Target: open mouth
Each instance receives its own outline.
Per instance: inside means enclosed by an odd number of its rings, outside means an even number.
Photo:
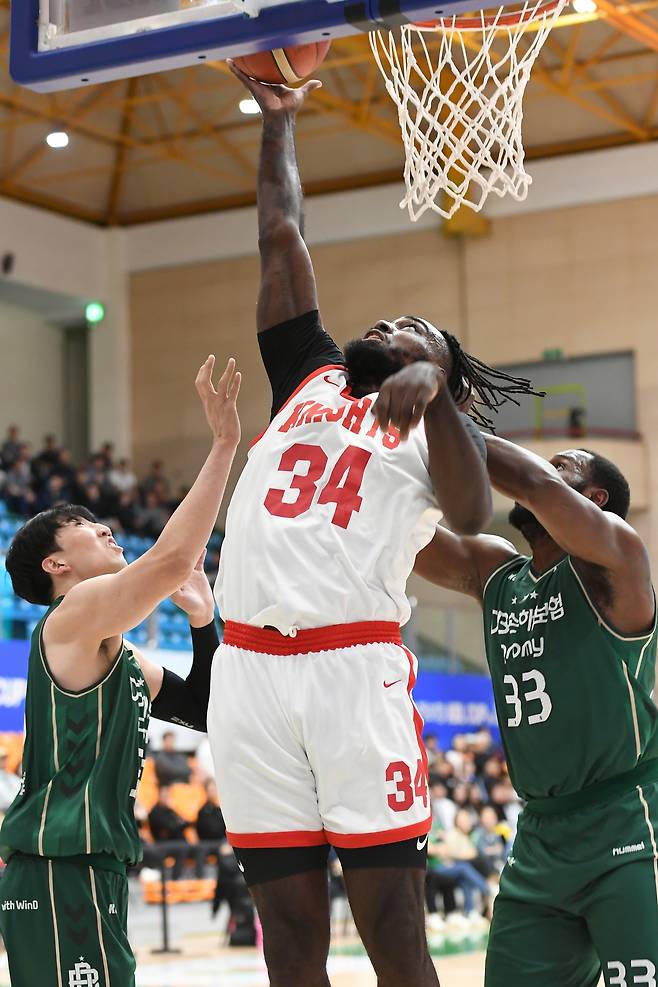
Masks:
[[[382,343],[387,343],[387,335],[380,330],[376,328],[372,328],[365,334],[364,339],[373,339],[378,341]]]
[[[120,552],[123,552],[123,548],[117,544],[117,543],[113,538],[109,538],[108,543],[109,547]]]

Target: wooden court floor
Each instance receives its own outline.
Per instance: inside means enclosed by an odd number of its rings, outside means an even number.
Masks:
[[[267,987],[268,981],[261,955],[256,950],[219,950],[212,955],[200,956],[196,950],[185,950],[183,955],[164,959],[144,953],[139,957],[137,987]],[[475,953],[458,956],[441,958],[437,963],[442,987],[483,987],[484,953]],[[376,978],[366,958],[359,956],[337,956],[330,958],[329,971],[332,987],[376,987]]]

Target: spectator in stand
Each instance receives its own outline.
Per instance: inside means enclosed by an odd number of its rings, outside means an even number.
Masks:
[[[46,510],[67,502],[67,492],[64,486],[64,481],[62,477],[56,474],[52,474],[46,480],[42,490],[37,496],[35,504],[35,511],[41,511]]]
[[[94,482],[89,482],[86,487],[84,505],[98,520],[103,520],[108,518],[111,512],[111,506],[107,498],[98,484]]]
[[[191,777],[191,767],[185,754],[176,750],[176,734],[172,731],[166,731],[162,737],[162,746],[159,752],[155,754],[154,761],[155,770],[158,781],[161,786],[167,786],[177,782],[188,784]]]
[[[120,494],[132,492],[136,490],[137,484],[137,478],[130,466],[130,459],[123,458],[109,471],[108,480],[113,489]]]
[[[175,858],[171,876],[173,880],[180,879],[186,859],[190,858],[194,861],[195,876],[200,879],[204,874],[205,851],[200,847],[187,841],[186,831],[189,824],[172,809],[169,786],[163,785],[159,791],[158,800],[149,813],[148,820],[152,836],[162,854]]]
[[[436,734],[427,732],[423,738],[425,749],[429,760],[431,763],[436,756],[442,753],[438,744],[438,738]]]
[[[0,746],[0,813],[4,814],[12,803],[19,791],[21,786],[21,782],[17,775],[7,769],[8,752],[6,748]]]
[[[490,806],[483,806],[480,815],[480,822],[473,834],[473,839],[479,858],[490,861],[494,872],[500,874],[505,864],[507,853],[507,843],[501,832],[501,826],[495,809]]]
[[[433,822],[443,831],[451,829],[454,825],[455,818],[457,811],[457,807],[452,799],[448,797],[448,792],[446,787],[442,781],[433,781],[430,792]]]
[[[12,513],[25,516],[33,512],[36,499],[32,486],[32,477],[29,446],[22,443],[13,464],[7,473],[5,484],[5,495],[8,508]]]
[[[145,497],[150,492],[157,486],[160,490],[164,490],[166,499],[170,497],[170,483],[164,472],[164,464],[162,460],[154,460],[151,465],[151,470],[142,483],[142,491]]]
[[[449,845],[446,841],[447,834],[433,826],[428,841],[428,863],[431,873],[439,876],[431,878],[431,882],[438,886],[438,882],[446,880],[452,881],[461,891],[464,897],[464,910],[468,916],[475,912],[476,892],[480,893],[484,909],[490,910],[490,889],[486,880],[473,865],[470,860],[457,860],[452,854],[459,852],[458,841],[453,837]],[[456,833],[453,828],[451,834]],[[471,848],[475,857],[474,848]]]
[[[431,770],[433,775],[442,781],[445,785],[451,798],[456,784],[454,774],[454,767],[445,757],[442,752],[439,757],[433,762]]]
[[[44,447],[32,460],[32,471],[35,487],[37,492],[43,488],[59,462],[60,452],[55,435],[49,434],[44,437]]]
[[[114,443],[107,441],[103,443],[103,444],[99,452],[94,455],[94,459],[102,458],[104,462],[105,470],[107,472],[111,471],[113,467],[114,455]]]
[[[59,458],[52,471],[52,474],[62,478],[66,501],[71,501],[76,481],[76,472],[72,462],[71,451],[67,448],[61,448],[59,452]]]
[[[505,774],[503,767],[503,762],[495,755],[487,759],[482,768],[481,777],[487,796],[489,796],[494,786],[504,780]]]
[[[199,811],[196,823],[197,834],[200,840],[213,843],[218,845],[226,839],[226,827],[221,810],[216,783],[212,780],[207,780],[205,786],[207,800]]]
[[[143,534],[154,539],[158,538],[165,526],[169,518],[170,514],[162,505],[158,499],[157,494],[153,491],[146,493],[144,500],[144,506],[137,509],[137,517],[140,530]]]
[[[475,758],[476,769],[478,773],[481,773],[486,762],[492,757],[499,755],[499,750],[494,741],[491,732],[487,727],[484,726],[479,729],[475,735],[472,747]]]
[[[493,786],[490,795],[490,801],[498,816],[499,821],[508,823],[515,834],[516,827],[521,808],[521,803],[512,786],[510,780],[506,779]]]
[[[0,459],[5,470],[8,471],[13,465],[20,451],[21,446],[20,431],[17,425],[13,424],[8,427],[6,437],[0,449]]]
[[[102,490],[106,486],[107,480],[107,472],[104,455],[97,454],[93,456],[85,469],[85,481],[87,485],[92,484],[96,484]]]
[[[138,511],[135,492],[128,490],[119,494],[118,501],[114,511],[118,524],[123,531],[132,533],[138,531]]]

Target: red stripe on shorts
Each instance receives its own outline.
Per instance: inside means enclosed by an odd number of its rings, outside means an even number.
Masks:
[[[227,838],[231,846],[244,849],[263,848],[303,847],[325,845],[328,841],[323,830],[317,831],[301,831],[258,833],[237,833],[227,832]]]
[[[327,840],[332,845],[341,848],[358,848],[389,844],[406,840],[425,835],[430,831],[432,823],[431,813],[428,818],[421,821],[405,827],[360,834],[347,834],[325,831]]]
[[[408,659],[410,667],[410,671],[407,686],[407,691],[413,710],[413,720],[420,754],[426,781],[429,788],[428,769],[428,757],[422,735],[424,723],[423,719],[417,708],[413,698],[412,691],[416,683],[416,676],[414,670],[414,655],[403,645],[403,649]]]
[[[293,655],[345,648],[353,646],[380,643],[391,643],[401,646],[400,628],[396,622],[359,622],[300,630],[294,636],[285,636],[276,630],[262,628],[227,620],[224,629],[223,643],[250,651],[277,656]]]

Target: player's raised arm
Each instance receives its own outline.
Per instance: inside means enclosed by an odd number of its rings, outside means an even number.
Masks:
[[[411,364],[384,381],[373,409],[384,432],[391,424],[399,428],[402,438],[406,439],[411,429],[423,420],[428,441],[429,471],[439,505],[449,525],[459,535],[476,535],[490,522],[492,510],[491,491],[487,474],[483,441],[479,432],[471,421],[458,410],[449,389],[446,371],[434,362],[422,360]]]
[[[171,597],[172,601],[187,613],[190,625],[192,644],[192,665],[185,679],[173,672],[147,659],[138,651],[137,656],[144,676],[148,684],[152,702],[151,715],[158,719],[186,726],[206,733],[212,663],[219,641],[215,618],[215,604],[211,587],[204,570],[205,550],[190,577]]]
[[[495,570],[518,554],[514,546],[506,540],[497,536],[483,535],[475,537],[464,537],[456,535],[444,527],[438,526],[431,542],[418,554],[414,567],[414,572],[433,584],[470,596],[481,602],[485,583]]]
[[[240,437],[240,427],[236,406],[241,374],[235,370],[235,361],[230,360],[216,390],[211,382],[215,357],[209,357],[198,373],[196,384],[212,434],[212,448],[193,486],[166,526],[155,545],[138,560],[116,573],[103,575],[84,580],[73,587],[49,619],[46,627],[47,647],[51,656],[53,647],[84,639],[90,646],[122,633],[141,622],[161,600],[173,593],[189,578],[214,528],[229,473]],[[44,564],[61,567],[62,563],[47,558]],[[77,657],[71,651],[72,661]]]
[[[649,614],[653,612],[653,594],[651,590],[648,556],[639,536],[623,518],[608,508],[609,493],[594,482],[588,483],[586,476],[587,459],[592,455],[584,450],[573,450],[548,462],[516,444],[494,436],[487,436],[488,468],[493,485],[502,493],[528,509],[558,545],[571,556],[618,573],[627,573],[645,589]],[[580,492],[564,481],[562,476],[579,467],[579,456],[582,460],[583,474]]]
[[[233,63],[229,63],[233,72],[249,90],[261,108],[263,119],[262,139],[258,177],[258,222],[261,263],[261,280],[257,311],[257,327],[259,332],[318,308],[315,278],[311,259],[303,237],[303,195],[296,157],[295,140],[296,116],[308,93],[322,84],[311,80],[297,90],[281,85],[268,85],[249,78]]]

